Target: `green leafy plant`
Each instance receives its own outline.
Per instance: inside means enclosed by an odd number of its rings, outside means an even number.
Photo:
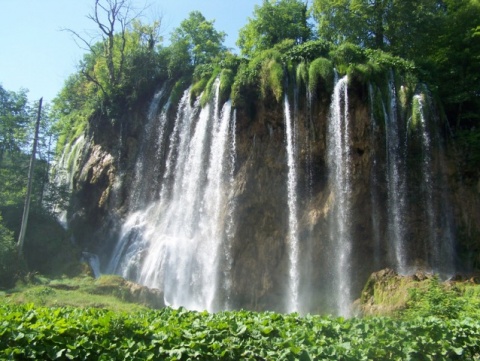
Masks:
[[[435,276],[429,280],[426,289],[416,288],[411,288],[409,291],[409,298],[407,302],[407,307],[403,314],[406,317],[426,317],[433,316],[445,319],[457,319],[463,313],[466,300],[460,297],[459,291],[454,287],[448,288],[441,284],[437,276]]]
[[[19,359],[148,360],[302,360],[326,359],[347,360],[459,360],[480,358],[480,325],[472,319],[454,320],[444,320],[435,317],[400,320],[384,317],[359,319],[355,318],[348,319],[307,315],[302,317],[295,313],[286,315],[269,312],[258,313],[246,311],[210,313],[167,308],[157,311],[115,312],[97,308],[78,309],[66,307],[51,308],[37,307],[32,304],[18,305],[1,304],[0,309],[0,358]]]
[[[7,288],[12,286],[15,280],[14,275],[16,267],[16,259],[17,259],[15,243],[13,236],[13,232],[6,227],[3,223],[3,219],[0,213],[0,288]]]
[[[333,65],[331,61],[325,58],[316,58],[310,65],[308,70],[308,74],[309,84],[308,82],[309,89],[312,93],[316,92],[321,82],[329,92],[333,87]]]

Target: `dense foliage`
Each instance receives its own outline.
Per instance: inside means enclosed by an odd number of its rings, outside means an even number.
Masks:
[[[310,39],[312,35],[311,27],[308,23],[307,9],[307,5],[298,0],[278,0],[276,1],[264,0],[261,6],[256,4],[254,11],[253,16],[245,26],[239,31],[239,38],[237,42],[242,54],[248,57],[253,56],[260,51],[266,50],[283,41],[288,39],[293,40],[295,44],[300,44]]]
[[[31,267],[31,270],[38,270],[39,264],[45,264],[45,257],[52,259],[49,251],[55,253],[59,238],[64,239],[64,230],[59,231],[57,222],[52,213],[52,206],[59,202],[59,194],[53,184],[49,182],[49,168],[53,157],[52,150],[56,137],[49,114],[49,109],[48,105],[42,108],[40,119],[40,129],[33,174],[30,225],[27,229],[26,242],[28,246],[26,265],[17,257],[16,243],[21,223],[28,178],[28,169],[30,164],[34,131],[34,126],[39,107],[37,102],[31,104],[28,100],[26,91],[22,90],[18,92],[9,91],[0,86],[0,242],[0,288],[12,286],[16,278],[27,270],[24,266]]]
[[[461,319],[444,319],[433,317],[398,320],[387,318],[346,319],[306,315],[302,317],[296,314],[283,315],[269,312],[259,313],[245,311],[225,312],[214,314],[167,308],[157,311],[147,311],[131,313],[116,313],[103,309],[42,308],[28,305],[14,305],[2,304],[0,308],[0,356],[7,359],[34,359],[131,360],[317,360],[321,359],[342,360],[480,360],[480,323],[470,318]]]

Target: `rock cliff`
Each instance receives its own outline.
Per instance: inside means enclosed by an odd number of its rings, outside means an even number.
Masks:
[[[296,89],[288,96],[295,131],[296,189],[299,259],[298,291],[301,299],[299,311],[322,312],[337,312],[339,274],[346,274],[351,301],[358,296],[370,273],[386,267],[398,267],[401,262],[407,271],[434,270],[447,276],[457,269],[478,263],[478,242],[480,211],[480,185],[466,186],[458,176],[452,143],[446,140],[439,117],[435,116],[433,104],[427,118],[428,142],[411,125],[412,105],[402,106],[392,95],[381,93],[384,120],[373,109],[371,88],[354,80],[348,84],[348,100],[343,100],[348,116],[348,140],[343,149],[348,161],[348,216],[342,223],[349,240],[347,251],[338,252],[338,241],[333,235],[338,198],[329,150],[332,94],[323,89],[312,95],[304,89]],[[235,308],[286,310],[291,288],[289,269],[291,265],[288,232],[287,178],[288,174],[284,104],[269,96],[235,108],[235,160],[231,182],[225,190],[219,219],[227,224],[228,204],[233,204],[233,223],[221,229],[223,242],[215,253],[218,265],[214,309]],[[142,247],[131,253],[118,251],[119,240],[128,232],[143,227],[141,216],[128,230],[125,224],[130,214],[160,201],[162,180],[168,172],[166,160],[172,147],[179,105],[170,105],[164,95],[153,110],[149,99],[136,109],[117,119],[96,118],[91,120],[85,147],[77,159],[72,200],[67,219],[77,241],[84,249],[99,254],[102,272],[123,271],[112,266],[114,256],[135,264],[124,275],[135,281],[142,281],[142,264],[146,259],[155,236],[145,237],[145,230],[130,237],[125,249],[142,237]],[[401,132],[398,142],[389,153],[393,141],[387,130],[395,119]],[[156,277],[156,287],[167,293],[161,280],[168,276],[164,262]],[[396,102],[398,117],[386,117],[392,102]],[[162,128],[152,125],[152,118],[165,118]],[[347,257],[344,268],[338,269],[339,257]],[[402,234],[401,245],[394,245],[395,234]],[[156,217],[161,218],[165,208],[159,207]],[[199,121],[193,107],[192,124]],[[207,137],[205,148],[215,141]],[[394,229],[397,221],[401,231]],[[202,209],[201,203],[194,212]]]

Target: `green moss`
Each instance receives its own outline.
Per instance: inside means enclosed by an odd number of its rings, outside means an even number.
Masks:
[[[399,276],[391,270],[384,270],[371,275],[362,292],[360,300],[362,310],[365,315],[389,315],[394,314],[405,308],[409,297],[409,290],[413,287],[417,287],[417,284],[410,278]]]
[[[174,85],[171,91],[170,96],[170,100],[172,104],[177,104],[180,100],[183,94],[183,93],[190,83],[192,77],[188,76],[183,76],[185,77],[180,78]]]
[[[308,75],[309,83],[308,85],[310,92],[314,93],[318,88],[321,82],[324,86],[329,93],[333,88],[333,77],[334,79],[333,65],[331,61],[325,58],[316,58],[310,65],[308,71]]]
[[[124,285],[124,281],[121,277],[115,276],[103,276],[98,279],[86,276],[71,278],[64,278],[52,280],[47,279],[39,283],[18,283],[15,289],[8,290],[5,294],[5,297],[0,298],[0,302],[6,302],[20,304],[30,303],[48,307],[58,307],[69,306],[81,308],[107,308],[119,312],[132,312],[146,310],[145,306],[126,301],[125,299],[128,292]]]
[[[220,74],[220,87],[219,91],[220,95],[220,100],[222,103],[226,101],[229,97],[232,90],[232,86],[234,82],[235,77],[234,72],[230,69],[223,69],[221,73]]]
[[[295,74],[296,78],[296,82],[298,86],[301,86],[303,84],[308,84],[308,71],[307,64],[304,62],[302,62],[297,65]]]
[[[369,63],[365,63],[363,64],[352,64],[348,66],[347,71],[348,77],[350,81],[354,80],[359,81],[364,84],[369,83],[367,82],[371,79],[373,72],[373,70]]]
[[[246,73],[247,65],[246,63],[242,63],[239,67],[237,73],[234,78],[234,80],[231,89],[230,97],[232,101],[232,105],[236,106],[242,103],[243,101],[242,95],[242,91],[241,91],[243,87],[246,82],[247,77]]]
[[[263,98],[266,98],[269,91],[273,94],[278,103],[281,101],[283,95],[284,81],[284,71],[282,65],[278,63],[275,59],[270,59],[263,62],[260,82],[261,84],[261,93]]]
[[[202,107],[206,106],[207,103],[212,99],[214,95],[213,90],[213,85],[218,77],[219,71],[217,68],[212,74],[210,78],[209,78],[201,97],[200,103]]]
[[[192,99],[194,100],[195,99],[204,91],[206,86],[208,82],[208,78],[202,78],[193,84],[190,90],[190,94]]]
[[[247,98],[261,96],[262,99],[266,97],[271,93],[278,101],[283,96],[283,88],[284,72],[282,58],[280,52],[274,49],[270,49],[261,52],[249,61],[241,63],[236,74],[233,82],[231,96],[234,106],[247,103]]]
[[[420,96],[414,96],[412,100],[412,109],[411,120],[409,123],[408,130],[411,131],[415,131],[420,126],[423,115],[422,112],[421,101]]]

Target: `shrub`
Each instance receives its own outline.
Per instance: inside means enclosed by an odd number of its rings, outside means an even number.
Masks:
[[[225,102],[229,98],[234,80],[235,74],[234,76],[234,72],[230,69],[223,69],[221,73],[220,74],[220,100],[221,102]]]
[[[457,288],[448,288],[441,284],[437,276],[435,276],[428,281],[427,290],[419,288],[413,288],[409,290],[409,298],[407,302],[407,307],[403,313],[403,316],[407,318],[426,317],[433,316],[445,319],[454,319],[459,318],[465,307],[465,299],[461,298]]]
[[[302,62],[298,64],[296,68],[296,82],[299,86],[302,84],[308,84],[308,71],[307,64],[304,62]]]
[[[300,62],[304,61],[308,62],[320,57],[327,57],[331,47],[331,43],[324,40],[313,40],[295,46],[286,51],[283,57],[288,60],[296,62]]]
[[[308,83],[310,92],[314,93],[318,88],[320,81],[323,81],[326,89],[330,92],[333,88],[333,65],[331,61],[325,58],[316,58],[310,65],[308,71],[309,85]]]
[[[17,258],[16,251],[15,243],[13,235],[13,231],[9,230],[3,223],[3,219],[0,213],[0,288],[7,288],[12,286],[15,282],[14,278]]]

